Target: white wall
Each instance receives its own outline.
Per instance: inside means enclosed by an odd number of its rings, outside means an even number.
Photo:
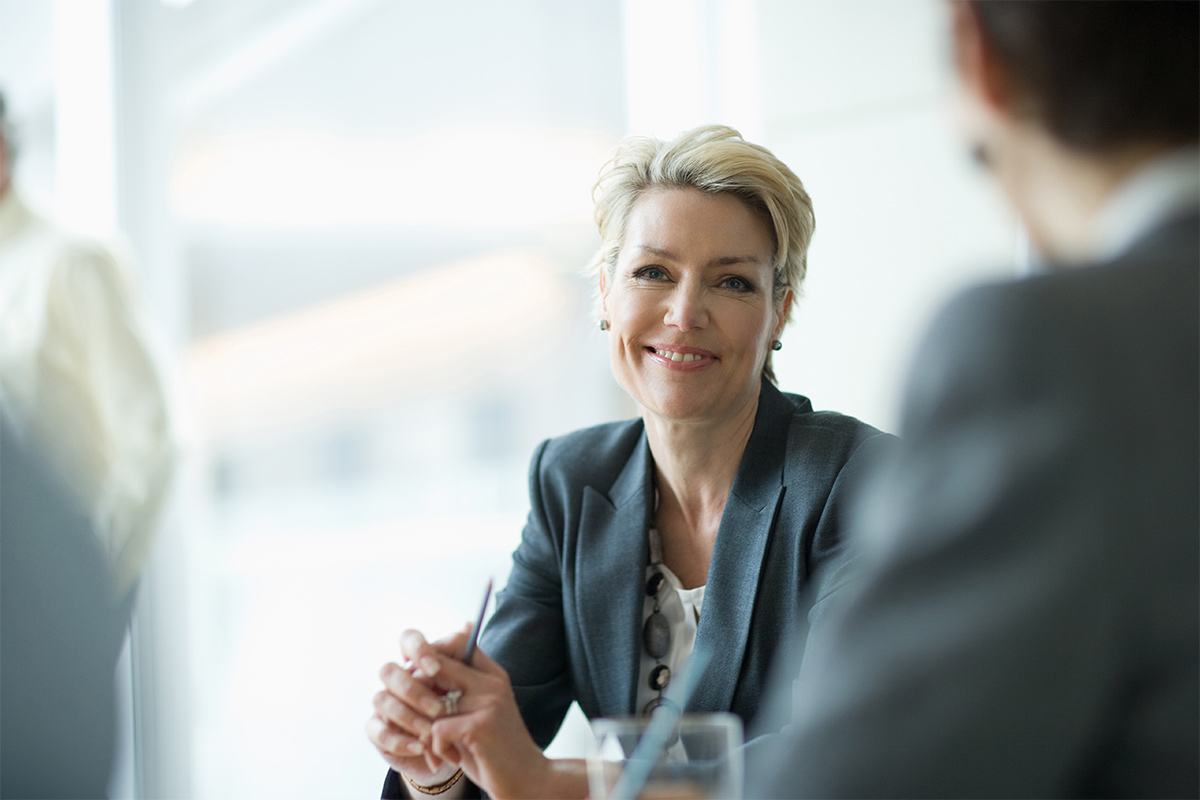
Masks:
[[[810,253],[808,283],[775,365],[782,386],[811,396],[815,407],[842,411],[894,432],[898,399],[912,348],[931,312],[953,291],[971,281],[1009,274],[1015,243],[1013,223],[992,190],[973,169],[955,135],[948,105],[952,88],[944,46],[942,5],[934,0],[854,0],[850,2],[764,0],[758,4],[765,142],[800,175],[814,201],[818,227]]]

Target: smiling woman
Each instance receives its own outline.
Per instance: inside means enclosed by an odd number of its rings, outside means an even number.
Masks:
[[[400,636],[406,665],[387,663],[366,731],[390,767],[384,796],[462,793],[473,783],[493,797],[584,797],[588,790],[580,762],[549,760],[542,754],[574,700],[589,718],[654,712],[683,661],[701,643],[715,654],[687,705],[688,711],[732,711],[748,723],[755,716],[776,651],[793,646],[806,625],[819,630],[847,549],[841,535],[842,509],[859,475],[892,438],[848,416],[813,410],[809,399],[777,390],[770,363],[805,272],[805,255],[814,225],[811,203],[798,178],[767,150],[744,141],[733,129],[713,126],[689,131],[670,143],[642,137],[627,140],[601,173],[594,198],[602,245],[596,259],[601,329],[609,331],[612,373],[642,410],[639,419],[603,425],[544,442],[534,453],[530,476],[531,509],[510,577],[471,666],[461,663],[465,634],[430,643],[414,630]]]
[[[734,196],[689,189],[656,189],[644,194],[632,205],[624,243],[610,279],[607,269],[600,273],[602,313],[610,325],[611,359],[616,380],[640,403],[646,421],[740,419],[753,421],[761,374],[773,343],[780,337],[793,296],[789,288],[778,303],[773,300],[773,238],[768,224]]]

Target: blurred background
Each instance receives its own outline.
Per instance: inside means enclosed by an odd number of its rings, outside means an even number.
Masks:
[[[533,447],[545,437],[637,413],[613,380],[583,267],[599,240],[590,222],[592,181],[620,138],[631,131],[669,137],[700,123],[725,122],[773,150],[801,176],[813,198],[818,222],[806,288],[775,364],[783,388],[891,431],[909,352],[933,308],[964,283],[1009,272],[1019,252],[1017,230],[954,138],[942,5],[931,0],[0,0],[0,80],[22,147],[15,182],[71,227],[127,241],[180,415],[185,457],[142,589],[121,669],[123,743],[112,796],[209,798],[377,796],[385,767],[362,733],[381,664],[398,656],[397,633],[409,626],[440,636],[468,620],[488,575],[503,584],[527,509],[526,468]],[[581,753],[586,728],[577,710],[551,749],[561,755]]]

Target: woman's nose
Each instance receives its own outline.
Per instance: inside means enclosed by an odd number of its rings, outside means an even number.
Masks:
[[[703,287],[685,281],[677,284],[668,299],[663,322],[684,331],[704,327],[708,321],[707,299]]]

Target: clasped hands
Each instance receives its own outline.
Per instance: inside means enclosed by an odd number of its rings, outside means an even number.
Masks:
[[[553,767],[533,741],[521,718],[507,672],[481,650],[476,650],[470,667],[461,661],[470,631],[470,625],[450,637],[429,643],[419,631],[407,630],[400,637],[401,652],[406,664],[388,663],[379,672],[384,687],[373,697],[374,712],[366,724],[367,736],[389,766],[417,785],[434,787],[451,779],[459,768],[489,795],[499,799],[544,796]],[[447,714],[446,694],[460,691],[456,714]]]

